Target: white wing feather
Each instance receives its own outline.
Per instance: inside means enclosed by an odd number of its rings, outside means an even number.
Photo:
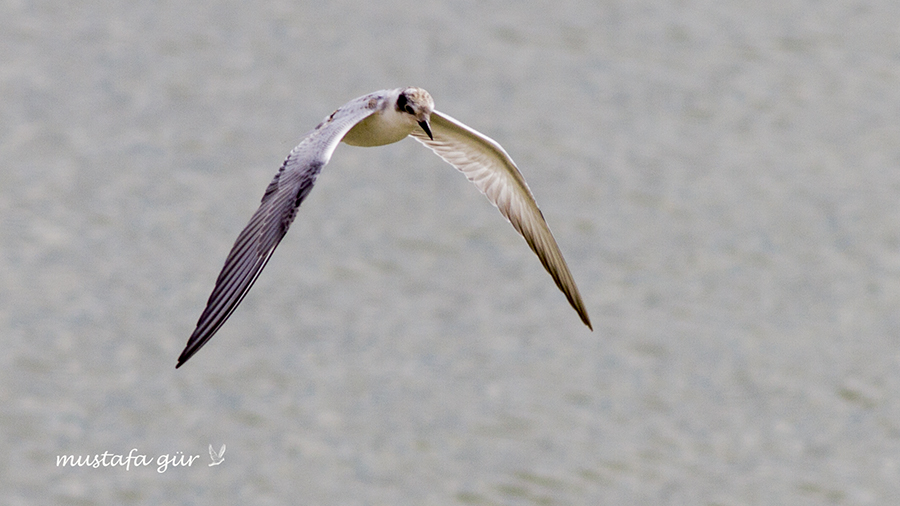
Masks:
[[[445,114],[433,110],[429,120],[434,139],[429,138],[423,131],[414,131],[411,135],[465,175],[499,210],[524,238],[586,325],[592,327],[579,292],[562,254],[527,184],[511,158],[499,143]]]

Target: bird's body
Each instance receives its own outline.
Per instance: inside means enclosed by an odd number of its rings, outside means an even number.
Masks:
[[[579,293],[561,253],[524,179],[509,156],[498,143],[435,109],[431,96],[421,88],[399,88],[375,92],[352,100],[327,117],[293,149],[264,193],[261,204],[235,242],[196,327],[178,361],[178,368],[203,346],[224,323],[248,292],[295,217],[299,206],[311,189],[322,167],[327,164],[339,142],[366,147],[395,143],[410,135],[467,176],[501,212],[524,238],[587,326],[591,325]]]
[[[417,126],[419,121],[424,121],[428,116],[421,115],[423,119],[418,119],[406,111],[400,110],[395,106],[403,89],[375,93],[381,99],[369,96],[368,100],[362,100],[368,108],[374,110],[373,114],[369,115],[360,121],[348,131],[342,140],[349,145],[365,147],[380,146],[397,142],[408,136]],[[433,107],[430,96],[425,96],[419,98],[424,104],[430,107],[428,114]]]

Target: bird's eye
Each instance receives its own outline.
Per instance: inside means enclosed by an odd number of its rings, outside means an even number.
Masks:
[[[397,103],[397,109],[402,111],[409,112],[410,108],[406,94],[402,93],[398,96]]]
[[[416,115],[415,109],[413,107],[408,97],[405,93],[401,93],[397,98],[396,109],[414,116]]]

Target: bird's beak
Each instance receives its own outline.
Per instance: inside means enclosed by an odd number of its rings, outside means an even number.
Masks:
[[[418,125],[422,128],[432,141],[434,138],[431,131],[429,123],[427,119],[422,119],[424,120],[418,121]]]

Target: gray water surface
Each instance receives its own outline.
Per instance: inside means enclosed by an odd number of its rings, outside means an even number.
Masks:
[[[615,504],[765,505],[894,504],[900,496],[900,27],[898,2],[596,2],[138,2],[7,2],[0,6],[0,483],[6,504],[490,505]],[[340,146],[257,285],[217,336],[180,370],[173,369],[227,253],[284,157],[304,133],[341,104],[370,91],[407,85],[425,87],[442,110],[501,142],[526,176],[579,284],[596,331],[588,332],[518,235],[464,177],[410,139],[381,149]],[[145,466],[58,467],[59,456],[127,455],[132,449],[154,462]],[[224,463],[210,468],[209,446],[227,445]],[[190,466],[157,466],[164,456],[194,459]]]

